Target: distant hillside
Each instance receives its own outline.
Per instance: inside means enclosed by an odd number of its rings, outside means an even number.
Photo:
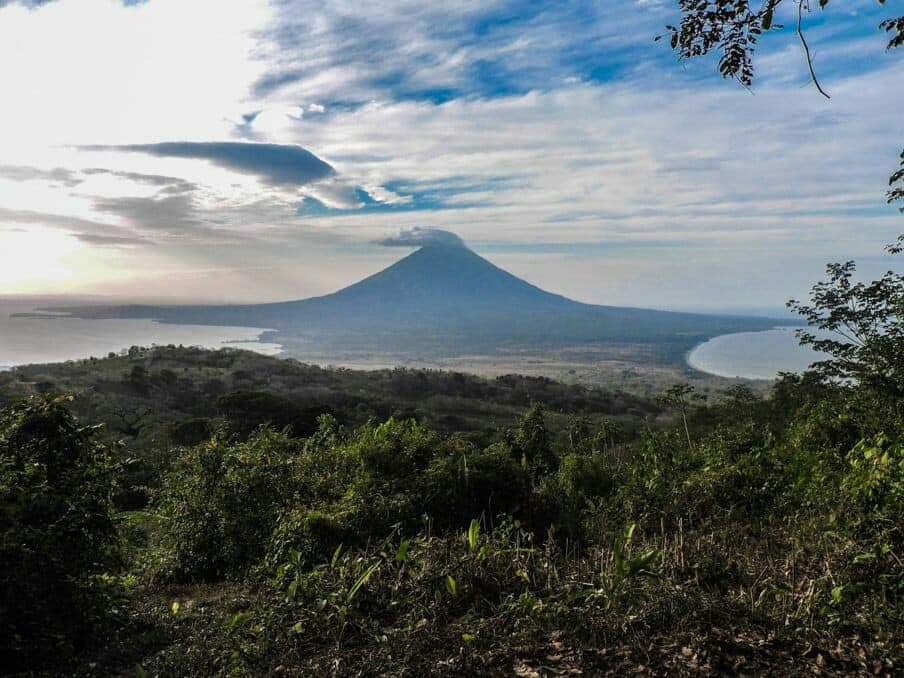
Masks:
[[[317,351],[376,351],[388,353],[422,352],[448,354],[576,345],[592,343],[651,344],[661,346],[666,354],[678,356],[698,342],[719,334],[767,329],[778,322],[766,318],[717,316],[584,304],[541,289],[501,269],[464,246],[440,244],[424,246],[384,270],[332,294],[303,300],[255,305],[203,306],[133,306],[80,308],[76,315],[95,318],[152,318],[163,322],[263,327],[277,332],[273,340]]]

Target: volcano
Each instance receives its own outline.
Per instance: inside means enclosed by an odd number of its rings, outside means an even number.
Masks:
[[[585,304],[544,290],[505,271],[462,244],[426,244],[389,267],[332,294],[295,301],[250,305],[206,306],[133,306],[81,308],[75,312],[79,317],[107,318],[151,318],[162,322],[260,327],[274,330],[266,339],[318,351],[375,351],[398,354],[414,352],[446,355],[530,348],[537,349],[595,343],[648,344],[666,348],[668,354],[682,353],[697,343],[720,334],[773,328],[777,321],[763,318],[696,314]]]

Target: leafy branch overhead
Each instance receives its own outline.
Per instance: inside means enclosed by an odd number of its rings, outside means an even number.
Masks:
[[[776,11],[784,4],[792,4],[795,0],[767,0],[754,9],[750,0],[677,0],[682,17],[679,26],[668,25],[671,47],[684,59],[704,56],[716,51],[720,52],[719,69],[722,76],[736,79],[745,86],[751,86],[754,78],[753,57],[760,38],[766,32],[784,28],[775,22]],[[803,29],[803,16],[812,9],[808,0],[796,0],[797,33],[804,49],[811,75],[817,87],[824,93],[816,78]],[[904,45],[904,16],[884,20],[878,26],[889,35],[888,50]],[[827,8],[831,0],[817,0],[820,9]]]
[[[718,68],[722,77],[735,79],[746,88],[752,86],[755,72],[753,58],[761,36],[770,31],[777,31],[783,28],[775,20],[779,7],[795,5],[796,33],[802,47],[811,80],[819,93],[829,99],[829,95],[823,88],[818,78],[804,30],[804,16],[811,11],[810,0],[766,0],[761,3],[752,3],[748,0],[678,0],[681,21],[678,26],[670,25],[666,27],[670,35],[670,44],[681,59],[690,59],[716,53],[720,54]],[[904,15],[883,20],[878,26],[888,37],[887,50],[904,46]],[[889,203],[904,199],[904,152],[902,152],[902,166],[890,179]],[[814,0],[821,10],[828,8],[832,0]],[[886,0],[878,0],[883,6]]]

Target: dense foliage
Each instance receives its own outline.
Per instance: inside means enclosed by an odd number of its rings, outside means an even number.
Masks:
[[[813,368],[826,377],[853,380],[862,385],[872,387],[873,392],[886,393],[898,398],[904,394],[904,275],[890,271],[875,281],[865,283],[854,279],[856,268],[854,262],[829,264],[827,280],[814,286],[810,305],[794,301],[788,304],[807,319],[810,327],[823,331],[819,336],[812,331],[799,332],[803,344],[810,345],[828,355],[827,359],[817,362]]]
[[[803,30],[804,16],[817,8],[824,10],[835,5],[828,0],[814,0],[811,7],[811,0],[769,0],[753,3],[748,0],[676,0],[682,18],[678,26],[667,25],[671,46],[681,58],[695,58],[715,52],[719,52],[719,71],[722,76],[736,79],[745,86],[753,84],[754,72],[753,57],[762,36],[770,31],[780,31],[783,27],[777,20],[784,10],[791,10],[796,21],[796,29],[809,64],[810,53]],[[904,44],[904,16],[887,18],[878,25],[888,36],[887,49],[893,49]],[[810,66],[815,81],[815,74]]]
[[[198,445],[178,448],[147,512],[112,521],[109,452],[74,422],[60,401],[35,400],[14,405],[3,413],[4,488],[53,488],[79,508],[61,534],[58,518],[38,511],[4,524],[4,558],[33,556],[7,547],[27,540],[62,569],[55,571],[5,563],[5,586],[31,587],[34,596],[15,610],[18,637],[35,644],[44,632],[27,620],[50,620],[78,597],[40,601],[49,576],[67,591],[91,591],[91,577],[104,567],[108,582],[119,582],[126,625],[92,632],[109,646],[103,651],[83,650],[106,671],[135,669],[140,675],[387,674],[399,675],[528,673],[550,663],[559,670],[686,672],[822,672],[892,674],[902,666],[904,619],[904,533],[904,402],[870,383],[835,383],[813,375],[784,377],[767,400],[741,388],[703,402],[684,386],[665,397],[675,414],[673,424],[626,432],[610,421],[575,413],[553,428],[558,416],[537,404],[486,444],[400,417],[345,427],[327,413],[307,438],[264,426],[245,436],[221,425]],[[129,560],[121,567],[112,559],[116,525]],[[26,480],[22,459],[43,460],[39,480]],[[94,614],[113,615],[114,600],[95,596]],[[53,656],[50,663],[73,672],[86,663]]]
[[[498,439],[502,429],[512,424],[533,401],[547,405],[549,426],[556,434],[566,426],[566,413],[580,414],[595,425],[605,419],[630,435],[648,418],[660,415],[661,407],[654,401],[611,388],[587,387],[554,381],[549,378],[511,375],[488,379],[460,373],[398,368],[371,372],[331,369],[234,350],[217,351],[169,346],[146,348],[134,347],[121,355],[58,364],[19,367],[15,372],[0,372],[0,400],[37,393],[70,393],[75,396],[68,406],[81,420],[105,426],[97,435],[111,443],[122,443],[132,462],[116,499],[120,509],[144,510],[174,462],[173,448],[196,446],[219,430],[221,437],[235,435],[243,438],[265,424],[296,438],[307,438],[318,428],[318,417],[329,413],[345,426],[355,428],[371,420],[414,418],[444,436],[457,433],[483,447]]]
[[[56,653],[72,653],[74,644],[84,642],[85,634],[107,611],[109,601],[102,581],[96,577],[116,563],[117,537],[112,500],[115,480],[119,467],[110,449],[95,440],[95,427],[79,426],[59,399],[39,398],[0,410],[0,666],[25,668],[29,657],[51,648]]]

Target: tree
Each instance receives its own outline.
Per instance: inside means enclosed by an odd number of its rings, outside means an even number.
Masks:
[[[616,421],[606,418],[601,424],[597,433],[597,441],[601,446],[603,451],[608,453],[611,450],[622,435],[622,429]]]
[[[720,53],[718,68],[722,77],[735,79],[746,87],[751,87],[754,79],[753,58],[761,36],[767,32],[782,28],[773,20],[780,6],[796,6],[796,32],[804,53],[808,70],[815,87],[825,97],[830,97],[820,83],[813,65],[803,26],[804,16],[811,11],[810,0],[766,0],[754,8],[750,0],[677,0],[681,20],[678,26],[670,25],[666,27],[670,37],[670,44],[681,59],[697,58],[716,52]],[[888,36],[887,49],[893,49],[904,45],[904,16],[884,20],[878,25]],[[902,151],[902,166],[892,176],[889,183],[892,187],[887,194],[889,203],[904,199],[904,151]],[[820,10],[825,10],[832,0],[817,0]],[[886,0],[878,0],[883,6]]]
[[[757,397],[750,387],[745,384],[735,384],[726,390],[724,395],[727,402],[734,407],[745,407],[757,401]]]
[[[146,395],[149,390],[149,385],[147,369],[143,365],[137,364],[132,367],[125,381],[137,394]]]
[[[520,417],[515,428],[509,435],[512,454],[521,463],[523,468],[530,471],[536,477],[546,474],[555,470],[558,465],[558,461],[550,446],[549,434],[546,422],[546,411],[541,403],[533,403]]]
[[[112,415],[118,419],[117,429],[125,435],[132,438],[137,438],[146,427],[151,424],[150,417],[152,413],[151,409],[147,407],[132,407],[118,406],[113,409]]]
[[[867,283],[852,281],[856,268],[854,262],[828,264],[827,279],[812,286],[810,305],[791,299],[789,307],[806,318],[809,324],[829,335],[820,337],[808,330],[797,331],[801,343],[828,354],[830,358],[813,364],[813,370],[826,377],[853,381],[897,398],[904,394],[904,275],[890,271],[877,280]],[[897,244],[888,248],[893,254],[900,251],[903,235]]]
[[[804,15],[811,11],[810,0],[766,0],[755,9],[749,0],[677,0],[682,17],[679,26],[669,25],[666,28],[670,35],[670,44],[680,57],[686,59],[707,55],[714,51],[720,51],[719,70],[722,76],[736,79],[744,86],[751,86],[754,78],[753,58],[761,35],[772,30],[780,30],[782,26],[774,22],[776,11],[783,5],[796,5],[797,24],[796,31],[806,58],[811,77],[819,92],[828,97],[817,79],[803,28]],[[889,35],[888,49],[900,47],[904,42],[904,16],[884,20],[878,26]],[[829,6],[831,0],[816,0],[822,11]]]
[[[689,449],[693,448],[692,440],[690,435],[687,416],[689,410],[695,402],[699,402],[705,400],[705,396],[697,393],[695,388],[691,385],[686,383],[680,383],[672,386],[662,395],[657,399],[665,406],[677,410],[681,415]]]
[[[330,407],[320,406],[303,407],[284,397],[268,392],[246,391],[237,391],[217,398],[217,410],[229,420],[232,430],[241,435],[247,435],[262,425],[270,425],[279,430],[289,427],[295,437],[308,437],[316,431],[318,426],[317,419],[324,414],[332,414]]]
[[[893,173],[889,180],[889,184],[890,188],[887,194],[887,200],[889,204],[898,201],[904,202],[904,150],[901,151],[901,163],[899,169]],[[892,253],[900,253],[901,247],[903,241],[899,239],[898,245],[891,247],[890,251],[896,246],[897,252]],[[901,212],[904,212],[904,207],[901,207]]]
[[[813,364],[820,376],[853,381],[896,395],[904,394],[904,331],[901,326],[904,292],[904,276],[890,272],[870,283],[853,282],[854,262],[830,264],[827,268],[827,279],[812,288],[810,305],[792,300],[787,305],[808,320],[811,326],[828,333],[830,337],[818,336],[809,331],[797,332],[802,343],[829,354],[831,358]],[[823,96],[830,97],[817,79],[803,27],[804,14],[811,11],[809,0],[766,0],[755,10],[749,0],[677,0],[682,17],[679,26],[667,26],[671,46],[681,58],[694,58],[720,51],[719,70],[722,76],[737,79],[744,87],[752,85],[754,76],[753,57],[761,34],[780,28],[773,21],[776,11],[782,5],[796,5],[796,30],[814,86]],[[887,49],[894,49],[904,45],[904,16],[883,20],[879,26],[888,36]],[[891,176],[886,197],[889,204],[904,200],[904,150],[900,166]],[[904,234],[886,249],[894,255],[904,252]],[[831,0],[817,0],[822,11],[830,5]]]
[[[577,451],[584,451],[591,434],[591,423],[588,417],[584,415],[574,414],[570,414],[566,424],[566,433],[569,443],[569,447],[572,452]]]

